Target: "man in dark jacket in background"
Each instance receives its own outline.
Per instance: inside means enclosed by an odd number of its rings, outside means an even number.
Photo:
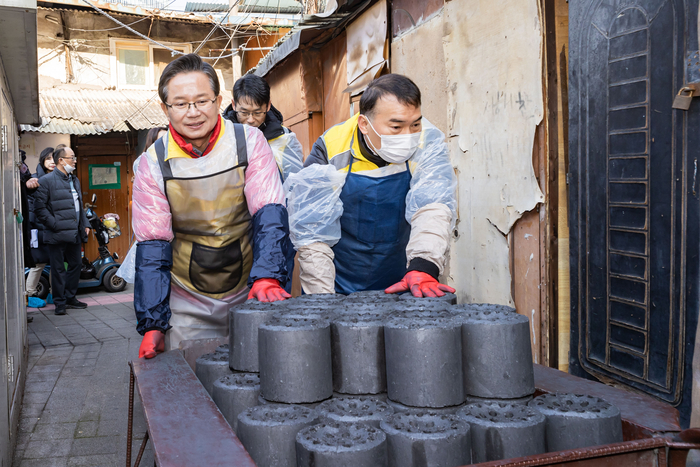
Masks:
[[[223,117],[235,123],[246,124],[257,128],[262,131],[271,148],[282,177],[283,183],[289,175],[297,172],[302,169],[304,156],[302,147],[295,134],[290,130],[282,125],[283,119],[282,113],[271,104],[270,88],[267,82],[262,78],[252,74],[248,74],[237,80],[233,89],[233,101],[224,112]]]
[[[86,243],[89,230],[89,224],[82,206],[82,196],[79,180],[73,175],[77,162],[74,152],[68,146],[56,150],[53,155],[56,166],[54,171],[40,179],[40,186],[35,194],[34,201],[35,214],[44,227],[44,242],[49,246],[49,254],[53,299],[56,306],[55,315],[66,314],[66,308],[87,308],[86,304],[77,300],[75,296],[79,280],[81,265],[81,243]],[[68,266],[67,272],[64,266],[64,260]]]

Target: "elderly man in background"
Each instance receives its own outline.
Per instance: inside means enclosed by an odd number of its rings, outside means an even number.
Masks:
[[[55,306],[55,314],[60,315],[66,314],[66,308],[86,308],[87,304],[76,299],[76,294],[80,277],[81,263],[81,243],[86,243],[89,230],[89,223],[83,209],[82,194],[79,180],[74,174],[77,164],[77,159],[72,149],[67,146],[55,150],[53,154],[56,169],[39,179],[39,187],[34,195],[34,207],[36,218],[44,227],[43,240],[48,247],[51,270],[51,283],[53,299]],[[69,268],[65,269],[64,262]]]

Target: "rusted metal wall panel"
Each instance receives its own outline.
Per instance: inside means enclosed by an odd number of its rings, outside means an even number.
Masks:
[[[392,7],[391,15],[392,23],[392,37],[396,38],[413,28],[425,22],[442,9],[444,5],[444,0],[392,0]]]
[[[245,48],[260,48],[273,47],[278,40],[288,32],[292,28],[280,28],[279,30],[274,32],[263,29],[256,30],[256,35],[248,38],[243,44]],[[242,55],[243,59],[243,74],[251,68],[255,67],[258,63],[270,50],[244,50]]]
[[[350,95],[342,91],[347,88],[347,67],[346,44],[346,34],[344,32],[338,36],[322,48],[321,56],[323,71],[323,113],[324,127],[326,130],[332,126],[345,120],[350,117]]]

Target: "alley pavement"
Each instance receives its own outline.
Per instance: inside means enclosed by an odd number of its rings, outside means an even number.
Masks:
[[[28,315],[34,320],[28,326],[29,362],[17,444],[13,463],[13,467],[123,466],[126,459],[129,373],[127,361],[137,358],[141,338],[136,331],[132,288],[127,288],[124,292],[111,294],[99,289],[78,293],[78,299],[88,304],[88,309],[68,309],[65,316],[55,316],[53,304],[41,309],[28,308]],[[146,430],[143,414],[136,392],[134,435],[133,463]],[[153,457],[149,446],[140,465],[153,466]]]

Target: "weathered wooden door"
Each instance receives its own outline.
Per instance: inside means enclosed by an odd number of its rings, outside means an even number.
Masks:
[[[127,171],[127,156],[123,155],[105,156],[98,156],[80,157],[78,170],[84,202],[89,202],[93,194],[97,195],[96,206],[96,213],[100,216],[109,213],[118,214],[120,218],[119,223],[122,232],[121,236],[111,239],[108,245],[110,252],[117,252],[120,258],[125,258],[129,248],[130,217],[128,209],[129,200],[128,191],[129,183]],[[91,261],[98,258],[98,244],[91,231],[85,250],[86,257]]]
[[[570,372],[614,382],[645,392],[680,408],[686,426],[690,415],[691,362],[698,315],[698,194],[697,163],[700,156],[700,98],[693,102],[689,111],[671,109],[674,97],[685,82],[700,81],[697,32],[698,0],[581,0],[570,3],[570,65],[569,69],[570,159],[571,294],[572,298]]]

